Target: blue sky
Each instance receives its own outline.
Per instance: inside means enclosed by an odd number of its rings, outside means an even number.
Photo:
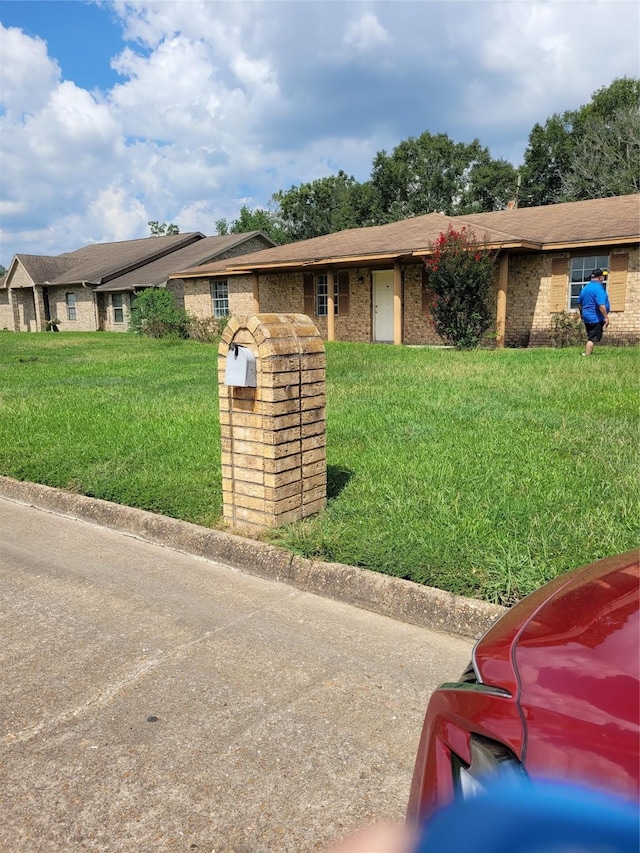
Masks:
[[[640,76],[640,5],[634,0],[351,0],[262,0],[218,2],[211,0],[90,2],[59,0],[4,0],[0,7],[0,263],[7,267],[14,253],[57,254],[90,243],[147,236],[149,219],[177,223],[182,231],[197,230],[213,235],[218,218],[235,219],[241,206],[266,207],[273,192],[343,170],[361,180],[367,180],[375,154],[423,131],[448,133],[455,141],[468,142],[477,137],[496,156],[520,163],[533,124],[588,102],[593,92],[620,76]]]

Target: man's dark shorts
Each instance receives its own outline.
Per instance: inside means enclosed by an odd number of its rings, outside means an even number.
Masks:
[[[596,343],[601,341],[603,333],[604,323],[585,323],[585,327],[587,335],[588,341]]]

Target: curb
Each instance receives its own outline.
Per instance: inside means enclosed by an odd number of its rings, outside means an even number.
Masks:
[[[433,630],[451,633],[476,640],[506,611],[504,607],[456,595],[434,588],[360,568],[299,557],[278,547],[141,510],[41,485],[0,476],[0,497],[77,520],[89,522],[177,551],[223,563],[250,574],[286,583],[302,590],[344,602],[398,620]]]

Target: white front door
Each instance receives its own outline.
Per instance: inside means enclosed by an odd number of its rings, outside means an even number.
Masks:
[[[373,272],[373,337],[375,342],[394,342],[394,319],[393,315],[394,301],[394,270],[385,270]]]

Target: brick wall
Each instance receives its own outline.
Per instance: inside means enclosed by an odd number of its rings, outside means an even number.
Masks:
[[[558,257],[558,253],[512,256],[509,260],[509,278],[507,296],[505,342],[507,346],[550,345],[553,315],[550,310],[552,257]],[[372,338],[371,293],[371,271],[367,268],[349,269],[349,310],[347,315],[337,315],[335,319],[335,340],[369,342]],[[441,340],[422,311],[422,263],[407,264],[403,269],[403,342],[409,345],[443,345]],[[640,250],[634,248],[629,254],[625,312],[612,312],[607,338],[610,343],[633,343],[640,340]],[[260,311],[270,313],[305,312],[303,272],[260,274]],[[204,317],[211,316],[212,310],[209,278],[187,281],[185,293],[185,306],[189,312]],[[228,277],[230,314],[252,313],[252,279],[250,275]],[[323,339],[327,339],[327,318],[313,315],[312,319]],[[485,345],[494,346],[495,321],[484,338]],[[497,282],[490,298],[491,314],[495,318],[497,300]]]
[[[17,319],[16,331],[37,331],[36,312],[33,289],[22,288],[13,291],[15,300]]]
[[[218,364],[223,504],[224,519],[230,527],[261,529],[278,526],[317,513],[326,505],[326,363],[324,347],[315,327],[302,314],[261,314],[257,316],[234,316],[226,327],[220,344]],[[254,354],[256,361],[256,387],[235,387],[225,385],[227,356],[232,343],[246,347]]]
[[[262,237],[256,236],[223,253],[215,257],[221,259],[247,254],[273,247],[272,246],[271,242]]]
[[[606,332],[607,338],[610,342],[640,343],[640,248],[636,248],[629,252],[628,262],[626,295],[624,312],[618,312],[612,311],[610,317],[610,324]]]
[[[105,293],[106,309],[104,312],[104,318],[102,327],[104,331],[121,332],[127,332],[131,310],[131,300],[132,294],[129,292],[121,292],[122,296],[123,322],[117,324],[114,320],[114,310],[112,302],[112,293]],[[95,294],[97,305],[98,294]]]
[[[424,313],[422,305],[423,300],[422,293],[422,274],[423,264],[411,265],[404,268],[404,308],[403,331],[404,342],[409,345],[431,345],[438,346],[444,343],[441,337],[437,334],[430,321],[429,316]]]
[[[167,288],[173,292],[177,307],[203,319],[212,316],[212,305],[210,284],[211,278],[201,279],[177,279],[168,281]],[[230,315],[252,313],[252,276],[237,276],[229,279],[229,307]],[[217,256],[216,261],[261,250],[271,247],[271,243],[262,237],[255,237]]]
[[[516,256],[510,258],[507,300],[506,341],[507,346],[550,345],[553,319],[555,315],[551,311],[551,267],[553,258],[565,257],[568,265],[570,257],[576,257],[576,253],[565,252],[552,254]],[[605,340],[611,343],[636,343],[640,338],[640,250],[636,248],[631,250],[622,250],[629,255],[625,307],[624,312],[612,312]],[[569,303],[569,283],[567,278],[567,307]]]
[[[0,288],[0,330],[15,330],[13,307],[11,302],[10,293],[7,288]]]
[[[211,279],[207,278],[189,279],[184,281],[184,307],[188,313],[204,319],[213,315],[213,307],[211,293]],[[229,309],[230,315],[252,313],[253,299],[253,290],[252,277],[249,275],[229,277]]]
[[[70,332],[75,331],[97,331],[96,308],[93,291],[87,288],[67,286],[69,287],[49,288],[49,303],[51,317],[59,320],[60,331]],[[66,293],[75,293],[76,301],[76,320],[69,320],[67,314]]]

